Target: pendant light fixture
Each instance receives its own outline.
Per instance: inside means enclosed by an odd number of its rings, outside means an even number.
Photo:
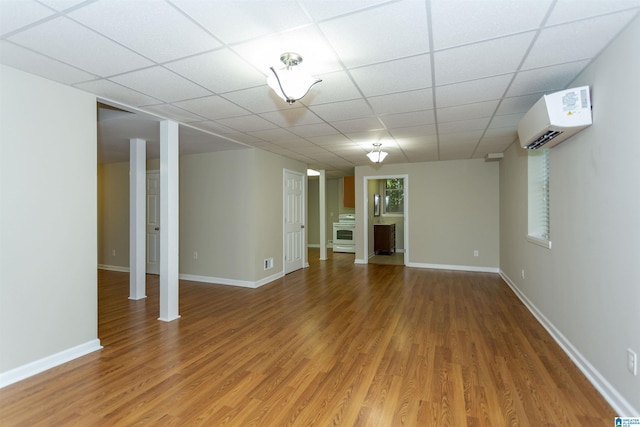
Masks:
[[[376,163],[381,163],[388,154],[387,152],[381,150],[381,143],[374,143],[373,146],[372,151],[367,154],[367,156],[370,160],[371,162]]]
[[[300,70],[299,65],[303,60],[301,56],[296,53],[289,52],[281,54],[280,61],[286,66],[276,71],[272,66],[270,69],[272,73],[268,76],[267,81],[268,85],[275,91],[275,93],[290,105],[296,101],[304,97],[314,85],[322,81],[321,79],[316,79]]]

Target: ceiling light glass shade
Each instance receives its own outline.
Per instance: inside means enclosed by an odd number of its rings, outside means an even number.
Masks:
[[[302,61],[302,57],[294,53],[283,53],[280,59],[285,65],[285,67],[276,71],[273,67],[270,67],[271,72],[267,79],[268,85],[273,89],[276,94],[289,104],[293,104],[295,101],[304,97],[314,85],[322,81],[311,76],[303,72],[298,66]]]
[[[385,158],[388,154],[388,153],[381,150],[381,144],[379,143],[374,143],[373,146],[374,146],[371,152],[367,154],[367,156],[370,160],[371,162],[376,163],[381,163]]]

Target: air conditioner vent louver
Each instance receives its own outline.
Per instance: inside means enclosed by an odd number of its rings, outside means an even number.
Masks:
[[[530,110],[525,114],[518,124],[518,134],[522,148],[527,149],[537,149],[543,146],[552,147],[567,139],[592,124],[590,96],[588,85],[553,93],[544,96],[532,106]]]
[[[562,131],[551,131],[551,130],[546,132],[530,144],[525,147],[527,149],[536,149],[540,148],[548,142],[553,139],[557,136],[563,133]]]

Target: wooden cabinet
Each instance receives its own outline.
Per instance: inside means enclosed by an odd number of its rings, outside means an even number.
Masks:
[[[396,229],[395,224],[391,223],[392,224],[374,224],[374,251],[376,254],[381,253],[386,253],[390,254],[395,252],[396,248]]]
[[[355,185],[354,176],[345,176],[343,179],[343,206],[346,208],[355,208]]]

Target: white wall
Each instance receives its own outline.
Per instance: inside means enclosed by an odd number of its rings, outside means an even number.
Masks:
[[[618,415],[637,416],[640,412],[640,376],[634,376],[626,369],[626,352],[628,347],[640,354],[640,320],[638,316],[640,300],[640,270],[636,267],[640,256],[640,163],[640,56],[638,52],[640,37],[640,20],[636,20],[570,86],[590,85],[592,91],[593,125],[550,151],[550,205],[552,250],[546,249],[526,241],[527,227],[527,168],[526,153],[514,144],[501,162],[500,179],[501,221],[501,269],[506,278],[555,336],[615,408]],[[524,268],[525,278],[520,277]]]
[[[129,269],[129,166],[129,162],[123,162],[98,165],[98,265],[105,268]]]
[[[0,65],[0,203],[0,383],[6,383],[8,372],[15,372],[29,364],[82,345],[85,351],[97,349],[97,248],[96,171],[97,155],[96,102],[95,96]]]
[[[250,286],[283,270],[283,168],[305,173],[306,165],[262,150],[248,149],[183,156],[180,160],[180,274],[188,278],[245,286]],[[274,269],[264,270],[262,261],[267,258],[274,258]],[[193,258],[193,252],[198,252],[198,259]]]
[[[473,269],[497,271],[499,264],[499,170],[497,162],[485,162],[481,159],[401,164],[385,164],[377,169],[367,165],[356,167],[356,209],[357,219],[356,230],[357,236],[363,236],[365,216],[368,210],[364,204],[364,177],[408,175],[405,185],[408,202],[408,218],[404,222],[409,231],[409,239],[404,245],[409,254],[408,265],[420,267],[454,266],[461,269]],[[367,260],[362,238],[358,237],[356,248],[356,260]],[[479,250],[479,257],[474,257],[474,250]]]

